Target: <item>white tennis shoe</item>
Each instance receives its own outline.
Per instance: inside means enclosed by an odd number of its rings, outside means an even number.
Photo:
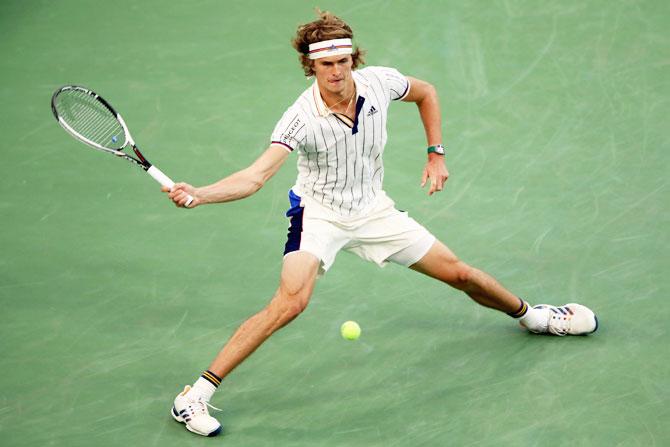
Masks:
[[[521,321],[522,326],[526,327],[530,331],[536,333],[548,333],[560,336],[571,335],[584,335],[592,333],[596,331],[598,327],[598,321],[594,312],[585,306],[574,303],[570,303],[559,307],[545,304],[535,305],[533,309],[538,310],[544,313],[547,318],[542,317],[539,323],[532,327],[528,323]]]
[[[213,417],[209,415],[207,406],[219,411],[219,409],[214,407],[200,397],[189,396],[188,393],[191,387],[187,385],[182,392],[175,398],[173,408],[171,412],[172,417],[177,421],[185,424],[187,429],[192,432],[200,435],[210,437],[218,435],[222,430],[220,423]]]

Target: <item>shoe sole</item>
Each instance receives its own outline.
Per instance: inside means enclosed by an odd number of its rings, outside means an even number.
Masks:
[[[185,424],[187,430],[195,434],[196,434],[208,437],[212,437],[216,436],[220,434],[222,430],[222,426],[221,425],[215,430],[207,434],[202,432],[197,431],[191,428],[187,422],[178,414],[174,405],[170,413],[174,420],[180,423]]]

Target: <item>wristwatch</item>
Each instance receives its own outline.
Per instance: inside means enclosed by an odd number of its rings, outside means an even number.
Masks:
[[[428,153],[435,153],[441,155],[445,155],[445,149],[443,145],[442,144],[438,144],[438,145],[428,147],[427,152]]]

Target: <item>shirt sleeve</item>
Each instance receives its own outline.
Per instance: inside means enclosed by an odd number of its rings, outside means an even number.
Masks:
[[[386,84],[387,93],[390,100],[400,100],[407,96],[410,90],[410,83],[408,79],[396,69],[387,67],[378,67],[378,72]]]
[[[282,146],[291,152],[304,146],[306,135],[305,120],[301,113],[294,107],[290,107],[283,115],[277,124],[271,136],[271,144],[277,144]]]

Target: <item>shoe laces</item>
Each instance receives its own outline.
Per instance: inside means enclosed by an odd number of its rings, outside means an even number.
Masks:
[[[574,313],[568,306],[556,307],[552,306],[547,308],[550,310],[548,324],[548,331],[555,335],[564,336],[568,334],[570,329],[572,317]]]
[[[207,408],[208,407],[214,410],[218,411],[222,411],[221,409],[214,406],[207,401],[200,397],[197,398],[188,400],[188,408],[190,413],[194,415],[197,413],[209,415]]]
[[[203,401],[207,407],[208,407],[214,410],[218,411],[222,411],[221,409],[216,407],[212,405],[208,402],[207,401]]]

